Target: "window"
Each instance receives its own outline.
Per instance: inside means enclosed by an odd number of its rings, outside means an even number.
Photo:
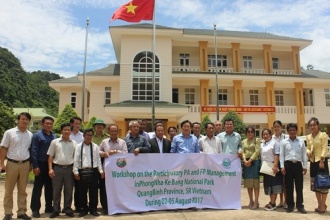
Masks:
[[[207,104],[212,105],[212,89],[210,89],[208,90],[209,94],[209,103]]]
[[[180,54],[180,66],[189,66],[189,54]]]
[[[248,69],[252,69],[252,56],[243,56],[243,68]]]
[[[74,109],[76,106],[77,95],[76,92],[72,92],[74,93],[71,93],[71,105]]]
[[[250,96],[250,105],[259,105],[258,98],[258,90],[249,90]]]
[[[216,67],[216,62],[217,62],[217,66],[220,67],[227,67],[227,56],[225,55],[217,55],[217,60],[215,59],[216,57],[215,55],[208,55],[208,67]]]
[[[172,91],[172,103],[179,103],[179,93],[178,88],[173,88]]]
[[[147,100],[152,100],[153,82],[152,63],[153,65],[153,53],[146,51],[140,53],[134,58],[133,62],[132,95],[132,100],[144,101]],[[155,90],[154,88],[155,94],[155,100],[159,100],[160,96],[160,79],[159,75],[160,69],[159,61],[157,56],[155,56],[155,84],[154,82]]]
[[[273,69],[276,70],[280,69],[279,68],[279,59],[277,58],[272,58]]]
[[[255,129],[255,137],[261,137],[261,132],[260,125],[250,125],[253,126]]]
[[[284,95],[282,90],[275,90],[275,105],[278,106],[284,106]]]
[[[195,104],[195,89],[193,88],[185,88],[185,104]]]
[[[325,96],[326,106],[330,106],[330,89],[324,89]]]
[[[105,87],[105,95],[104,104],[106,105],[111,104],[111,87]]]
[[[227,89],[219,89],[218,91],[218,95],[219,105],[227,105]]]

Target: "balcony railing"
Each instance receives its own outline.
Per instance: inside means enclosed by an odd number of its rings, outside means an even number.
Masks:
[[[242,68],[242,72],[245,73],[260,74],[265,74],[265,69],[250,69]]]
[[[293,75],[294,73],[294,71],[292,70],[273,70],[273,74],[286,75]]]
[[[297,107],[295,106],[275,106],[275,112],[278,114],[292,114],[296,115],[297,113]],[[201,112],[201,108],[199,104],[194,104],[196,105],[188,105],[189,107],[189,113],[199,113]],[[315,107],[313,106],[305,106],[304,108],[304,112],[305,114],[309,114],[314,115],[315,113]]]
[[[232,73],[233,72],[233,68],[225,67],[218,67],[218,72],[223,72]],[[211,72],[216,72],[216,67],[208,67],[208,71]]]
[[[198,66],[172,66],[172,70],[174,71],[185,72],[200,72],[200,67]]]

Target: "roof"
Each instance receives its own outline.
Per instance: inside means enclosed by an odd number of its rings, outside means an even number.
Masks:
[[[119,76],[120,74],[120,65],[118,64],[109,64],[109,65],[100,69],[94,70],[86,73],[86,76]],[[76,76],[68,78],[64,78],[56,80],[50,81],[52,83],[81,83],[77,74]]]
[[[128,100],[124,101],[107,105],[105,106],[108,107],[146,107],[152,107],[152,102],[150,101],[135,101]],[[155,107],[162,108],[188,108],[189,106],[182,104],[166,102],[167,101],[155,101]]]
[[[218,30],[216,30],[217,34],[217,36],[234,37],[251,38],[268,39],[285,40],[292,40],[307,41],[311,42],[313,40],[310,40],[285,36],[278,35],[266,32],[260,32],[240,31]],[[158,25],[156,25],[156,29],[178,30],[183,32],[183,34],[190,35],[207,35],[214,36],[214,30],[212,29],[203,29],[181,28],[174,28]],[[152,24],[146,23],[141,23],[139,24],[133,24],[117,26],[110,26],[110,30],[112,28],[128,28],[151,29],[153,28]]]
[[[46,116],[51,116],[49,117],[56,118],[52,116],[48,114],[47,115],[46,109],[42,108],[13,108],[14,114],[18,114],[17,115],[21,113],[22,112],[27,112],[31,114],[32,115],[32,119],[35,118],[42,118]]]
[[[328,72],[317,70],[301,70],[302,74],[301,73],[301,77],[308,78],[317,78],[326,79],[330,79],[330,73]]]

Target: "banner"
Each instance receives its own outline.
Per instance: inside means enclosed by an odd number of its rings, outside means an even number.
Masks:
[[[219,112],[226,112],[233,111],[239,113],[275,113],[276,111],[275,107],[271,106],[246,106],[242,107],[228,106],[219,106]],[[217,109],[216,106],[202,106],[201,111],[204,112],[216,112]]]
[[[199,208],[224,209],[241,209],[241,165],[240,160],[236,155],[218,154],[199,154],[139,154],[137,157],[132,154],[116,154],[111,156],[105,160],[105,169],[106,187],[108,203],[108,214],[141,212],[153,210],[180,209],[185,209],[194,207]]]

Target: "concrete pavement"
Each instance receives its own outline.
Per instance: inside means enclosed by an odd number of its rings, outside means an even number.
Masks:
[[[309,214],[302,214],[296,211],[287,214],[284,209],[278,209],[274,211],[266,211],[262,209],[269,201],[269,197],[263,194],[263,186],[261,183],[260,194],[260,208],[256,210],[250,210],[247,206],[249,202],[247,190],[241,187],[241,198],[242,210],[200,210],[196,211],[190,210],[166,211],[149,212],[140,214],[123,214],[111,216],[102,216],[96,217],[89,215],[85,216],[84,219],[96,219],[101,220],[106,219],[135,220],[153,220],[158,219],[167,220],[197,220],[204,219],[202,220],[225,219],[298,219],[330,219],[330,211],[324,214],[320,214],[314,213],[314,210],[317,206],[317,202],[314,193],[309,190],[309,175],[308,172],[304,178],[304,200],[305,208]],[[0,218],[4,217],[3,208],[4,181],[0,181]],[[28,196],[28,210],[27,214],[31,216],[30,203],[33,184],[28,184],[27,190]],[[14,191],[14,207],[13,211],[14,215],[13,218],[16,218],[17,205],[16,203],[17,199],[16,188]],[[44,213],[43,199],[41,199],[42,203],[41,214],[41,219],[49,219],[49,214]],[[58,218],[62,219],[71,218],[66,216],[62,215]],[[329,197],[327,203],[330,208]],[[75,217],[78,218],[77,212]],[[279,202],[279,197],[276,201]]]

